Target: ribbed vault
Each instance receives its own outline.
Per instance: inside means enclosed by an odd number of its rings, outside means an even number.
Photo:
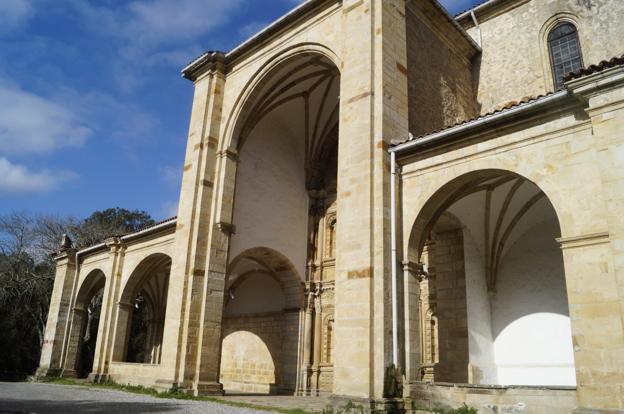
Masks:
[[[269,116],[276,122],[284,124],[287,128],[304,137],[304,143],[306,178],[307,189],[320,189],[323,185],[323,174],[332,158],[332,153],[336,150],[338,134],[340,73],[335,65],[326,58],[318,54],[295,59],[279,67],[259,85],[246,107],[247,116],[240,133],[239,150],[258,124]]]

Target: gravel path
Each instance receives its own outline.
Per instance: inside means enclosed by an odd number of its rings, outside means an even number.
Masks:
[[[95,389],[77,386],[36,383],[6,383],[0,382],[0,414],[88,413],[98,414],[111,413],[130,413],[134,414],[151,413],[169,413],[180,414],[184,413],[237,414],[255,414],[268,412],[244,408],[234,407],[206,401],[193,401],[155,398],[150,396],[105,389]]]

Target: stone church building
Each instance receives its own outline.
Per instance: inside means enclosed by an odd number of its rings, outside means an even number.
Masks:
[[[488,0],[453,18],[436,0],[309,0],[230,52],[208,51],[184,68],[182,74],[195,85],[177,218],[76,251],[67,242],[56,257],[57,269],[39,374],[87,377],[205,395],[240,392],[329,396],[336,406],[350,400],[371,410],[450,408],[466,403],[484,413],[624,413],[624,4],[621,0]]]

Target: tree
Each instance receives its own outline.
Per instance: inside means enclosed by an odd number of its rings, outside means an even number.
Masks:
[[[72,229],[75,235],[76,245],[80,247],[88,246],[100,242],[109,237],[122,235],[131,232],[136,231],[144,227],[156,224],[147,212],[136,210],[131,211],[117,207],[95,212]]]
[[[37,368],[44,335],[50,298],[54,280],[55,266],[52,256],[57,250],[63,234],[68,234],[75,242],[75,247],[80,248],[100,242],[109,237],[128,233],[153,224],[154,220],[144,211],[111,208],[101,211],[96,211],[84,220],[79,220],[69,217],[45,216],[36,216],[25,213],[13,213],[0,217],[0,373],[5,372],[32,373]]]

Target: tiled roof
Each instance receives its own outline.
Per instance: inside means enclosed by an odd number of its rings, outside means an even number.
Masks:
[[[125,237],[134,235],[139,233],[162,225],[177,220],[177,215],[172,217],[168,218],[159,222],[149,225],[128,233],[120,235],[114,235],[108,237]],[[99,242],[95,243],[88,246],[85,246],[79,249],[79,252],[88,251],[105,247],[104,240]]]
[[[508,111],[514,108],[520,107],[543,99],[553,95],[554,91],[549,93],[535,96],[528,96],[516,101],[511,101],[497,106],[494,110],[476,117],[455,123],[456,124],[449,125],[439,130],[435,130],[417,137],[413,137],[403,142],[393,144],[392,147],[411,141],[418,140],[434,134],[449,130],[460,126],[466,124],[490,117],[496,114]]]
[[[597,64],[594,64],[566,75],[564,80],[567,82],[568,81],[599,72],[611,68],[618,66],[624,65],[624,53],[623,55],[614,57],[609,60],[604,60]]]
[[[134,234],[138,233],[154,228],[169,222],[173,222],[173,221],[177,220],[177,216],[173,216],[173,217],[168,218],[159,222],[155,223],[151,225],[145,226],[134,231],[121,235],[117,236],[119,237],[123,237],[130,236]]]

